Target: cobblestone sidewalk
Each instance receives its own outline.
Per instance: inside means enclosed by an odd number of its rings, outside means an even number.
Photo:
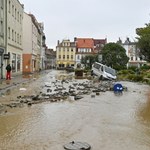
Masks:
[[[22,75],[20,75],[12,76],[11,80],[1,79],[0,82],[0,90],[3,90],[16,85],[24,82],[27,82],[35,78],[37,78],[37,76],[42,75],[44,73],[46,73],[50,71],[48,70],[42,70],[44,71],[33,73],[35,74],[25,75],[20,74]]]

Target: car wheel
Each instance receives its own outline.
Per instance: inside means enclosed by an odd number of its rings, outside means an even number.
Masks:
[[[99,80],[103,80],[103,76],[101,75],[99,78]]]

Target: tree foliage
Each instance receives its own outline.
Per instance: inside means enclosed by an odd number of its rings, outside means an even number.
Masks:
[[[149,24],[145,24],[145,27],[141,28],[137,28],[136,30],[136,34],[139,36],[137,37],[138,41],[137,46],[139,47],[141,55],[143,55],[145,59],[145,60],[150,61],[150,22]]]
[[[85,68],[89,68],[90,69],[91,68],[93,63],[96,61],[98,61],[98,55],[87,55],[84,57],[82,57],[81,62],[83,64],[87,67]]]
[[[110,43],[106,44],[102,50],[101,55],[102,53],[102,63],[108,66],[110,66],[118,70],[119,69],[125,68],[127,63],[128,63],[129,58],[128,58],[126,54],[126,50],[121,46],[119,44],[113,43]]]

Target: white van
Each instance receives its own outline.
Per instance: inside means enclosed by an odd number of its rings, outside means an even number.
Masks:
[[[94,75],[98,76],[101,80],[102,79],[115,80],[116,78],[116,71],[112,68],[97,62],[95,62],[92,66],[91,74]]]

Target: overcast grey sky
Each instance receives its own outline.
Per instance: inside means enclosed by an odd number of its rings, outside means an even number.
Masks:
[[[135,29],[139,27],[144,27],[146,22],[147,24],[150,19],[150,0],[19,0],[23,5],[24,3],[25,12],[34,14],[38,22],[44,22],[44,31],[46,35],[46,43],[49,48],[55,48],[57,44],[57,40],[69,39],[73,42],[74,37],[91,38],[95,38],[102,39],[107,38],[109,42],[116,42],[119,37],[124,41],[128,36],[132,41],[136,36]]]

